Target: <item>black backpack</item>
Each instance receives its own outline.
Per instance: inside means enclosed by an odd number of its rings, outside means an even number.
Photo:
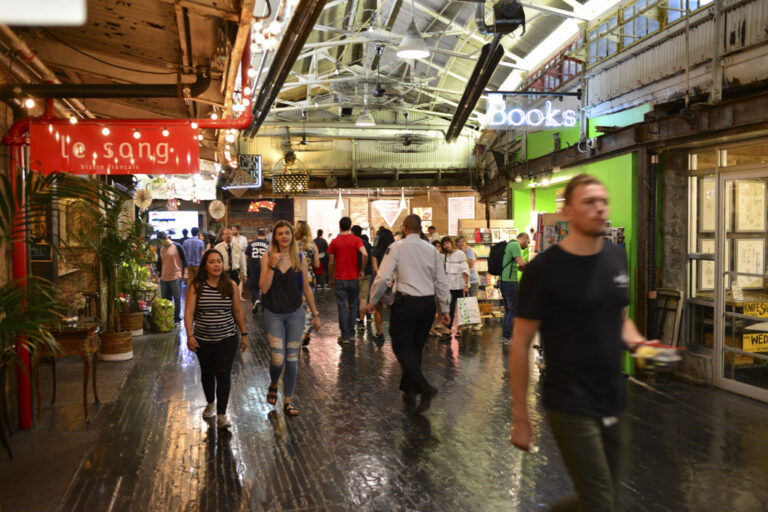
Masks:
[[[503,261],[507,243],[506,241],[500,241],[491,247],[488,259],[488,271],[491,275],[500,276],[504,269]]]

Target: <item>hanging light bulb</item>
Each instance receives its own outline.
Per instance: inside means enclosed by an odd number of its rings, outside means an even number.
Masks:
[[[139,139],[141,138],[141,134],[139,130],[137,128],[133,133],[133,138],[138,140]]]
[[[518,183],[522,182],[522,176],[518,175],[519,176],[516,176],[514,181]]]
[[[265,41],[265,36],[261,31],[257,31],[254,36],[254,40],[257,44],[262,45]]]
[[[230,144],[226,144],[225,146],[225,150],[228,151],[231,149],[231,145]]]
[[[247,107],[248,106],[249,106],[251,102],[249,98],[244,98],[242,102],[243,105]]]
[[[401,187],[401,196],[399,204],[399,209],[402,210],[406,209],[407,208],[407,204],[405,200],[404,193],[404,189],[405,188]]]
[[[280,34],[282,27],[281,23],[277,20],[273,20],[268,26],[268,30],[271,34],[276,35]]]
[[[35,100],[32,98],[27,98],[24,102],[24,106],[29,109],[34,108],[35,106]]]
[[[339,193],[338,198],[335,204],[335,209],[338,210],[343,210],[343,199],[341,193],[341,189],[339,189]]]
[[[214,111],[215,112],[211,112],[210,117],[213,121],[214,120],[218,119],[218,114]]]
[[[253,78],[257,75],[257,71],[255,69],[251,68],[249,68],[247,73],[250,78]]]
[[[104,126],[101,131],[102,135],[107,136],[110,134],[110,129],[106,126]]]
[[[542,185],[545,186],[549,186],[550,184],[550,178],[547,176],[545,176],[542,180]]]
[[[231,154],[229,150],[225,150],[224,153],[224,155],[227,160],[231,160]]]
[[[77,124],[78,120],[78,119],[76,116],[72,115],[69,119],[70,124]]]
[[[258,44],[254,42],[255,43],[251,43],[250,48],[251,53],[258,53],[260,48]]]
[[[243,91],[244,96],[250,96],[252,92],[251,88],[248,86],[246,86]]]
[[[199,140],[197,141],[201,141],[203,140],[203,136],[202,134],[198,134],[197,139]]]
[[[167,127],[164,127],[162,131],[162,135],[165,137],[168,137],[170,133]]]
[[[198,127],[198,123],[194,121],[190,123],[192,124],[190,125],[192,129],[197,129]]]
[[[225,136],[225,140],[230,143],[234,143],[235,141],[235,136],[232,134],[228,134]]]

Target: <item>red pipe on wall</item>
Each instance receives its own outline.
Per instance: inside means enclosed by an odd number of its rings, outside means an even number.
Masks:
[[[29,144],[27,134],[32,121],[54,124],[69,124],[70,120],[53,117],[52,100],[47,100],[44,116],[37,118],[25,118],[16,120],[1,141],[10,146],[11,153],[10,162],[11,167],[10,178],[14,192],[20,180],[24,180],[24,174],[21,168],[23,146]],[[239,118],[235,119],[126,119],[104,120],[87,119],[78,122],[85,124],[109,125],[154,126],[163,127],[196,124],[202,129],[232,129],[243,130],[251,124],[253,117],[252,110],[249,106]],[[25,371],[17,371],[17,389],[19,428],[23,430],[32,427],[32,412],[31,387],[29,378],[30,364],[30,356],[23,337],[17,341],[17,352]],[[24,206],[23,193],[17,202],[15,198],[16,213],[12,222],[16,233],[12,240],[12,265],[13,279],[23,285],[27,282],[27,253],[23,210]],[[250,67],[250,31],[241,58],[241,78],[243,91],[248,84],[249,80],[247,71]]]

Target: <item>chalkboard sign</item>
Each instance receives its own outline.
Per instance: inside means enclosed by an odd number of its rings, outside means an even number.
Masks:
[[[52,248],[50,244],[32,244],[31,246],[30,255],[31,261],[40,262],[52,262]]]

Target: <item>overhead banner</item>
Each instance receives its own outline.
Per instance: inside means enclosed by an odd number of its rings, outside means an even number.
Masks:
[[[186,174],[199,173],[199,151],[198,130],[188,126],[174,126],[169,129],[154,126],[148,127],[111,126],[107,124],[61,124],[33,123],[30,128],[30,169],[46,174],[59,171],[77,174]]]

